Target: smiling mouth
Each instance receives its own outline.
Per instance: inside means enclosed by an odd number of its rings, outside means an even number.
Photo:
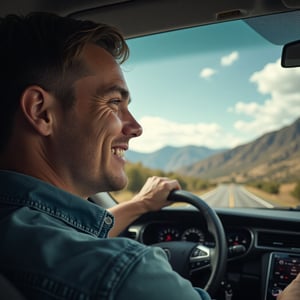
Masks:
[[[123,158],[125,153],[125,150],[121,148],[112,148],[111,151],[112,154],[117,156]]]

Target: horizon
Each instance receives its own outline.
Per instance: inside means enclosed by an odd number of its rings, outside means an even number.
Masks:
[[[244,146],[250,143],[254,142],[264,136],[264,135],[279,131],[287,127],[291,126],[298,121],[300,121],[300,117],[297,117],[297,118],[290,123],[291,124],[284,125],[276,130],[272,130],[268,132],[266,132],[255,138],[244,143],[236,145],[237,146],[227,148],[223,147],[218,148],[214,148],[208,147],[204,145],[198,145],[192,144],[182,145],[176,146],[167,144],[162,146],[162,147],[149,152],[145,152],[133,149],[132,148],[130,145],[128,151],[143,154],[151,154],[155,152],[158,152],[164,149],[169,147],[171,148],[175,148],[179,149],[181,148],[190,147],[205,148],[209,150],[218,150],[223,151],[221,150],[227,151],[232,150],[238,147]]]
[[[285,125],[280,128],[277,130],[275,130],[265,133],[258,137],[253,140],[247,142],[230,148],[211,148],[206,146],[200,145],[192,145],[194,144],[178,146],[169,145],[165,145],[162,147],[156,150],[149,152],[144,152],[133,150],[129,147],[128,151],[144,154],[150,154],[156,152],[158,152],[165,148],[176,148],[178,149],[188,147],[186,148],[190,147],[205,148],[209,150],[218,150],[222,151],[223,150],[225,151],[232,150],[238,147],[244,146],[250,143],[252,143],[261,138],[265,135],[278,132],[287,127],[289,127],[296,123],[296,122],[300,122],[300,116],[293,121],[293,122],[288,125]]]

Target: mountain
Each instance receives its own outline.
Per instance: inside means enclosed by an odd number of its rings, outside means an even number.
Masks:
[[[212,179],[213,178],[218,178],[221,180],[234,178],[238,181],[243,181],[256,178],[273,180],[300,179],[300,117],[294,123],[279,130],[265,134],[254,141],[212,156],[199,162],[186,167],[181,168],[181,172],[188,175]]]
[[[151,153],[142,153],[128,150],[126,153],[126,158],[128,161],[133,163],[140,162],[145,166],[154,169],[158,169],[162,170],[166,172],[173,171],[200,161],[210,156],[221,152],[226,150],[222,149],[210,149],[206,147],[193,146],[177,147],[168,146]]]

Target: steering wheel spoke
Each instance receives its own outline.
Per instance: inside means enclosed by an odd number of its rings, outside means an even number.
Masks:
[[[211,267],[211,257],[212,249],[209,248],[200,244],[196,246],[192,252],[190,258],[190,268],[191,272],[192,272],[208,268],[209,267]]]

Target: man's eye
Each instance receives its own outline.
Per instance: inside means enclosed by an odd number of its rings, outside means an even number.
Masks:
[[[121,102],[121,100],[119,99],[113,99],[109,101],[109,104],[116,105],[118,106]]]
[[[120,99],[112,99],[108,102],[110,107],[114,112],[119,112],[121,108],[122,100]]]

